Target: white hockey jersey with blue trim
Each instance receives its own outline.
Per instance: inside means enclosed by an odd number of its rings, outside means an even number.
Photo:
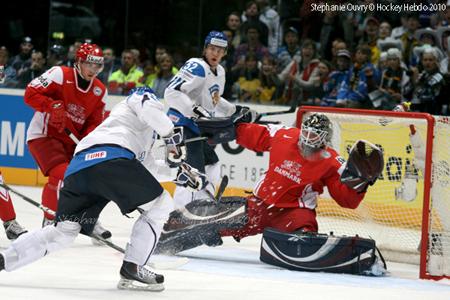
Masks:
[[[220,65],[218,65],[215,73],[211,70],[209,65],[201,58],[192,58],[188,60],[171,81],[165,92],[164,97],[170,107],[177,110],[185,116],[189,118],[194,116],[192,109],[194,105],[200,105],[205,109],[213,116],[231,116],[235,111],[235,106],[220,96],[223,94],[225,82],[225,69]]]
[[[163,136],[169,135],[172,131],[174,126],[165,113],[164,106],[152,92],[142,91],[134,93],[116,105],[115,105],[108,118],[84,138],[80,141],[75,150],[75,154],[96,145],[117,145],[133,152],[138,160],[143,161],[149,153],[156,139],[156,134]]]

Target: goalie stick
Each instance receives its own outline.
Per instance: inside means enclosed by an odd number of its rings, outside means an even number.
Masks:
[[[149,267],[156,269],[175,269],[182,266],[188,262],[188,258],[180,257],[179,259],[172,261],[151,262],[146,265],[151,266]],[[12,193],[18,196],[27,202],[49,214],[55,216],[55,212],[52,210],[40,204],[34,200],[23,194],[15,190],[9,186],[3,183],[0,186]],[[96,240],[122,253],[125,253],[125,250],[123,248],[100,236],[95,234],[89,235]],[[140,214],[143,211],[139,210]]]

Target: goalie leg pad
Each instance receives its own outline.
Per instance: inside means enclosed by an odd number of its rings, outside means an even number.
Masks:
[[[299,232],[295,233],[285,233],[268,227],[264,232],[261,244],[260,260],[265,263],[292,270],[317,272],[321,271],[335,273],[344,273],[362,275],[373,275],[378,276],[383,275],[386,267],[380,269],[380,264],[376,252],[375,240],[370,239],[366,239],[356,236],[352,237],[346,236],[341,237],[332,235]]]
[[[167,222],[164,226],[159,242],[154,253],[163,253],[174,254],[186,250],[191,249],[204,244],[210,246],[222,245],[222,241],[220,236],[219,231],[226,229],[235,229],[243,227],[247,223],[246,214],[246,199],[241,197],[225,197],[219,202],[214,202],[207,200],[196,200],[188,204],[184,207],[176,210],[171,213]]]

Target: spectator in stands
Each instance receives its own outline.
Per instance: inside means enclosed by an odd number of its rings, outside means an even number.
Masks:
[[[22,72],[24,72],[30,67],[31,63],[31,53],[33,49],[32,39],[31,38],[27,36],[28,37],[24,37],[20,45],[20,53],[15,56],[11,58],[11,62],[10,65],[16,70],[17,74],[17,76],[20,76]]]
[[[48,69],[55,66],[60,66],[64,65],[64,61],[66,56],[66,51],[64,47],[58,44],[53,44],[48,51],[47,58],[47,69]]]
[[[285,45],[279,48],[277,55],[278,67],[278,71],[282,71],[289,64],[294,60],[300,61],[301,57],[301,49],[300,51],[298,32],[294,27],[290,27],[285,30],[284,41]]]
[[[173,59],[173,57],[169,52],[167,47],[163,45],[159,44],[161,45],[157,45],[155,49],[155,61],[156,63],[155,68],[155,72],[157,72],[159,71],[158,67],[159,69],[158,65],[160,61],[165,55],[170,55]],[[178,71],[178,68],[174,64],[172,68],[172,72],[174,76]]]
[[[77,39],[71,46],[70,44],[67,54],[67,58],[64,62],[64,65],[70,67],[74,67],[75,62],[75,58],[76,52],[80,46],[84,43],[84,40],[80,39]],[[90,43],[91,43],[91,41],[87,42]]]
[[[290,104],[295,103],[299,105],[306,101],[309,98],[308,93],[319,80],[318,71],[317,66],[319,62],[317,58],[317,52],[316,45],[312,40],[306,39],[303,43],[301,49],[301,62],[293,61],[278,75],[280,80],[285,84],[282,103]]]
[[[143,71],[144,75],[141,77],[139,81],[144,85],[149,87],[153,86],[154,80],[155,80],[157,76],[156,67],[155,63],[151,60],[146,60],[143,64]]]
[[[382,22],[379,27],[378,38],[382,40],[383,40],[391,36],[392,27],[391,27],[390,23],[386,22]]]
[[[370,47],[367,45],[359,45],[355,55],[355,61],[348,76],[342,84],[338,92],[336,105],[341,107],[360,108],[368,108],[372,106],[368,97],[368,93],[378,88],[379,78],[379,73],[370,61],[371,51]]]
[[[377,46],[378,35],[380,23],[379,22],[375,17],[369,17],[365,20],[364,25],[364,30],[363,37],[359,40],[359,44],[366,44],[370,47],[371,51],[371,60],[372,64],[377,64],[380,55],[380,51]]]
[[[235,49],[236,48],[241,44],[242,35],[241,34],[241,20],[239,12],[231,12],[228,16],[226,22],[226,28],[232,32],[233,37],[230,44],[228,45],[232,45]]]
[[[135,48],[130,49],[130,50],[134,57],[135,63],[137,67],[138,70],[142,71],[141,61],[141,57],[140,50],[136,48]]]
[[[16,70],[8,63],[9,61],[9,52],[6,47],[2,46],[0,49],[0,87],[8,88],[12,88],[16,87],[17,83],[16,78]]]
[[[242,22],[241,29],[241,33],[243,36],[244,40],[240,42],[248,43],[248,39],[247,34],[249,27],[251,26],[254,27],[255,25],[259,33],[259,39],[262,44],[266,47],[268,46],[268,34],[269,30],[266,24],[260,20],[259,15],[259,9],[255,1],[250,1],[246,3],[246,8],[241,17]]]
[[[280,44],[280,18],[277,12],[269,6],[269,0],[255,0],[258,6],[259,12],[259,20],[267,25],[268,31],[268,42],[267,46],[271,54],[276,55],[277,51]]]
[[[236,49],[235,54],[234,65],[231,71],[239,70],[243,68],[245,64],[245,58],[250,52],[253,53],[258,61],[261,61],[263,57],[270,54],[267,48],[263,46],[260,40],[260,35],[259,30],[257,25],[253,24],[250,24],[247,26],[246,37],[247,42],[241,45]]]
[[[248,53],[245,59],[245,67],[235,72],[238,72],[234,76],[238,78],[233,87],[233,94],[237,94],[240,101],[247,102],[259,102],[259,88],[261,87],[261,83],[259,79],[259,71],[257,66],[258,62],[256,55],[252,53]]]
[[[260,72],[259,73],[259,78],[261,86],[257,89],[257,93],[259,93],[259,103],[267,104],[272,103],[276,103],[281,96],[282,90],[282,84],[279,79],[277,75],[277,70],[276,63],[275,59],[269,56],[263,58]]]
[[[337,52],[336,58],[337,56],[336,65],[336,70],[331,72],[327,81],[323,86],[324,92],[320,106],[336,106],[336,102],[339,89],[345,80],[350,77],[351,59],[351,54],[347,49],[342,49]]]
[[[225,78],[226,78],[225,82],[224,91],[222,96],[230,101],[238,100],[235,98],[233,99],[232,97],[237,95],[232,95],[232,87],[234,83],[234,77],[233,79],[232,69],[234,62],[235,48],[233,44],[233,31],[228,29],[221,31],[227,36],[228,44],[226,56],[222,60],[220,64],[224,67],[225,71]]]
[[[399,38],[402,42],[402,47],[403,51],[402,56],[405,63],[409,65],[411,58],[413,48],[418,45],[418,41],[415,35],[416,30],[418,29],[420,25],[419,20],[419,16],[415,13],[411,13],[407,15],[407,25],[406,30]]]
[[[448,100],[444,99],[449,96],[442,93],[445,83],[443,75],[439,72],[438,55],[435,49],[430,47],[425,49],[422,55],[421,60],[423,71],[419,74],[417,67],[410,68],[413,72],[412,78],[415,87],[413,96],[411,109],[415,111],[426,112],[433,114],[441,114],[446,113],[445,109],[449,109],[444,106],[448,104]]]
[[[103,47],[104,64],[104,68],[102,72],[96,76],[106,87],[108,83],[108,78],[110,77],[113,72],[117,71],[120,67],[120,60],[117,59],[114,52],[113,48],[109,47],[105,47],[104,49]]]
[[[31,64],[29,68],[18,76],[17,80],[18,82],[18,88],[25,88],[34,78],[38,77],[43,73],[45,72],[46,68],[46,61],[44,55],[41,51],[34,51],[31,55]]]
[[[135,54],[129,49],[127,49],[122,52],[121,61],[121,67],[116,71],[112,73],[108,80],[108,89],[109,93],[114,94],[118,94],[127,95],[132,88],[143,85],[139,81],[144,74],[141,70],[138,69]]]
[[[337,53],[341,50],[345,50],[347,49],[347,45],[343,39],[337,38],[332,42],[331,55],[332,55],[331,60],[331,66],[332,70],[334,70],[338,69],[337,62],[337,57],[338,59]]]
[[[164,92],[166,88],[169,84],[174,75],[172,71],[174,65],[174,61],[172,57],[168,54],[163,54],[158,64],[158,71],[151,87],[157,97],[161,99],[164,98]]]
[[[407,100],[412,92],[412,85],[410,79],[408,70],[404,69],[402,66],[401,51],[396,48],[391,48],[386,52],[387,58],[387,67],[382,73],[380,87],[376,91],[371,93],[369,97],[372,101],[373,106],[378,109],[388,110],[392,110],[399,104]]]
[[[438,59],[439,63],[443,59],[445,55],[440,49],[441,45],[439,37],[436,31],[430,28],[426,28],[424,29],[420,29],[415,31],[415,37],[418,41],[418,45],[414,47],[412,53],[410,62],[409,62],[411,66],[415,66],[419,64],[421,55],[424,49],[430,47],[434,48],[438,55]],[[422,66],[419,66],[419,70],[421,70]]]
[[[309,93],[308,98],[306,102],[311,105],[321,105],[322,99],[325,95],[325,86],[327,85],[331,68],[330,64],[325,60],[321,60],[318,65],[317,67],[318,73],[318,79],[320,80],[315,80],[312,90]]]

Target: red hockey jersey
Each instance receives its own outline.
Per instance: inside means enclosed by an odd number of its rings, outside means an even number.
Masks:
[[[269,166],[265,175],[257,184],[253,193],[268,205],[273,205],[277,207],[297,207],[313,209],[317,206],[317,198],[323,191],[325,185],[331,196],[340,206],[348,208],[356,208],[364,197],[363,193],[359,194],[354,190],[340,182],[340,175],[344,168],[343,164],[345,160],[333,149],[328,147],[322,152],[322,159],[313,161],[305,159],[301,154],[298,146],[300,134],[300,129],[272,125],[266,126],[242,123],[237,128],[237,143],[248,149],[259,152],[269,151]]]
[[[46,136],[56,138],[65,143],[73,144],[73,141],[69,138],[65,132],[59,133],[56,128],[48,125],[49,114],[43,111],[50,101],[59,100],[64,101],[67,113],[66,126],[69,129],[80,139],[86,135],[96,127],[103,121],[104,114],[105,100],[107,93],[106,89],[102,82],[96,78],[92,79],[86,90],[82,90],[79,86],[75,68],[63,67],[53,67],[40,76],[31,81],[26,89],[24,98],[26,103],[36,110],[27,132],[27,141]]]

